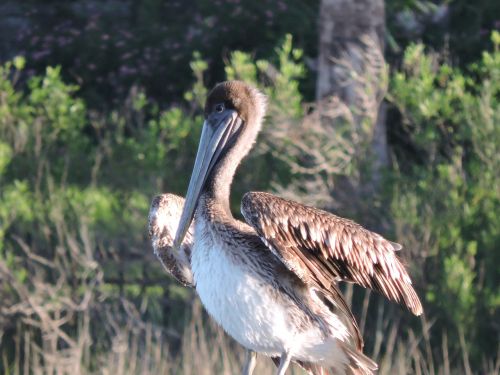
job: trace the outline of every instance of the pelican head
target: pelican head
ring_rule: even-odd
[[[260,129],[266,106],[265,96],[256,89],[240,81],[226,81],[215,86],[210,92],[207,98],[204,110],[204,123],[194,166],[186,196],[184,207],[174,241],[173,247],[177,250],[182,242],[193,218],[199,198],[205,189],[212,189],[215,196],[229,198],[229,188],[236,168],[243,157],[247,154],[254,142]]]

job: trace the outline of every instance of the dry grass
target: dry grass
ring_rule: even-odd
[[[93,243],[83,225],[79,233],[60,230],[58,254],[50,261],[36,256],[36,251],[19,239],[17,244],[25,254],[23,260],[31,271],[30,279],[21,283],[4,259],[0,259],[0,279],[2,287],[11,290],[10,300],[4,300],[0,308],[0,367],[5,374],[22,375],[67,375],[93,374],[116,375],[141,374],[203,375],[216,374],[228,375],[240,373],[245,352],[204,314],[200,302],[195,298],[190,306],[191,316],[182,333],[163,326],[157,326],[146,320],[136,306],[125,298],[117,300],[103,294],[99,287],[103,282],[102,272],[92,256]],[[422,317],[420,330],[408,330],[392,313],[388,303],[382,302],[375,306],[370,306],[375,299],[367,291],[356,314],[369,344],[364,351],[380,364],[379,374],[406,374],[429,375],[476,374],[493,375],[499,373],[500,363],[498,359],[486,359],[480,369],[472,369],[469,363],[466,337],[460,335],[462,354],[450,356],[447,333],[433,331],[431,322]],[[255,374],[273,374],[275,369],[271,360],[260,356]],[[442,335],[442,347],[438,350],[431,345],[431,336]],[[67,287],[75,278],[67,269],[79,269],[78,287]],[[289,374],[303,374],[299,368],[294,367]],[[349,302],[352,298],[352,291],[348,288],[345,294]],[[368,319],[370,311],[375,313],[376,319]],[[57,278],[47,278],[47,269]],[[75,289],[82,289],[83,293],[75,293]]]
[[[80,321],[73,346],[65,348],[46,345],[51,337],[46,337],[40,342],[33,331],[23,329],[22,324],[18,325],[19,332],[24,334],[16,339],[15,359],[4,373],[9,374],[46,374],[55,375],[102,374],[106,375],[151,374],[201,375],[219,374],[224,375],[239,374],[244,360],[244,351],[210,320],[205,319],[200,302],[195,299],[192,310],[192,318],[186,327],[181,340],[172,340],[172,335],[160,327],[140,321],[133,316],[119,324],[108,314],[108,323],[112,327],[104,341],[109,343],[107,349],[97,353],[95,351],[99,343],[93,342],[90,336],[92,322],[85,313]],[[465,338],[463,344],[463,351],[460,360],[451,359],[448,352],[447,335],[443,334],[441,353],[438,357],[430,346],[431,323],[422,318],[422,329],[420,333],[408,331],[408,340],[401,340],[399,323],[382,318],[378,320],[376,339],[370,355],[378,361],[380,368],[379,374],[406,374],[429,375],[473,374],[495,375],[499,373],[500,361],[485,361],[482,369],[471,369],[468,363]],[[276,369],[270,359],[260,356],[255,374],[273,374]],[[295,365],[290,374],[304,374]],[[1,351],[3,360],[7,360],[5,348]],[[176,348],[172,342],[181,342]],[[381,354],[381,346],[387,349]]]

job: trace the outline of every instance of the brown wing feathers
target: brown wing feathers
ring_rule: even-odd
[[[149,232],[151,241],[155,254],[159,259],[167,272],[173,276],[176,280],[185,286],[194,287],[194,281],[190,263],[191,251],[193,244],[193,224],[189,229],[183,241],[179,254],[177,256],[172,248],[174,237],[181,214],[184,203],[184,198],[171,194],[162,194],[154,198],[152,202],[149,214]]]
[[[296,273],[304,282],[309,283],[314,280],[327,289],[339,279],[356,283],[362,286],[379,291],[389,299],[406,305],[414,314],[419,315],[422,311],[422,306],[416,293],[411,285],[411,281],[402,262],[394,252],[402,247],[393,243],[349,220],[341,218],[330,213],[277,197],[267,193],[252,192],[246,194],[242,201],[242,213],[248,223],[253,227],[275,255],[279,257],[289,269]]]

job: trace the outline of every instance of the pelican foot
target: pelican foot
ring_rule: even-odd
[[[242,375],[252,375],[256,365],[256,352],[247,349],[245,362]]]
[[[291,354],[287,352],[285,352],[281,355],[280,364],[277,373],[277,375],[285,375],[286,372],[289,366],[291,359]]]

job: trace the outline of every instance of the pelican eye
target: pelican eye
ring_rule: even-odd
[[[215,105],[214,110],[218,113],[222,113],[224,111],[225,107],[223,103],[220,103]]]

